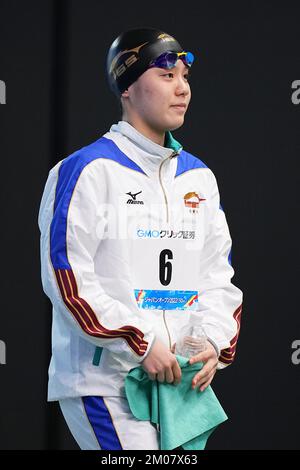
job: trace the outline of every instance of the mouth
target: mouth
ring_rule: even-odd
[[[172,107],[184,109],[186,109],[187,105],[183,103],[182,104],[172,105],[170,106]]]
[[[178,111],[182,112],[183,114],[186,110],[186,105],[172,105],[171,107]]]

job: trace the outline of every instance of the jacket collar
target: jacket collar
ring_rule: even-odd
[[[120,120],[117,124],[113,124],[110,129],[111,133],[117,132],[121,134],[136,145],[141,150],[151,155],[148,156],[156,157],[158,164],[162,160],[172,155],[174,151],[180,153],[183,147],[179,142],[175,140],[170,131],[166,131],[165,138],[165,146],[161,146],[145,136],[130,124],[126,121]]]
[[[177,157],[183,148],[180,143],[174,139],[170,131],[166,131],[165,142],[166,146],[162,146],[154,142],[142,134],[126,121],[121,121],[111,126],[109,131],[103,136],[114,141],[121,151],[124,153],[139,166],[140,166],[147,175],[157,177],[160,166],[162,162],[169,159],[169,164],[164,164],[164,177],[171,180],[175,176],[177,165],[177,158],[171,158],[173,157]]]

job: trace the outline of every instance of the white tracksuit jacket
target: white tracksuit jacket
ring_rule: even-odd
[[[61,160],[50,170],[41,201],[39,215],[42,288],[53,304],[52,355],[49,370],[48,401],[70,397],[91,395],[110,396],[125,396],[124,379],[130,369],[137,366],[147,356],[156,336],[169,348],[175,343],[184,325],[201,323],[219,356],[218,370],[233,362],[239,333],[242,305],[242,291],[230,282],[234,272],[231,263],[231,239],[225,216],[221,206],[216,178],[211,170],[200,160],[183,149],[170,132],[166,132],[165,147],[160,146],[144,136],[126,121],[120,121],[96,141]]]

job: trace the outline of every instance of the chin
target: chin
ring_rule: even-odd
[[[184,117],[180,118],[182,119],[177,119],[172,125],[168,126],[168,130],[171,131],[173,131],[181,127],[184,123]]]

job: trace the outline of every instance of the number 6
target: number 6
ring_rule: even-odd
[[[160,253],[159,260],[159,277],[161,284],[165,286],[169,284],[171,282],[172,272],[172,265],[170,261],[166,261],[166,259],[173,259],[173,254],[171,250],[167,249],[165,249]]]

